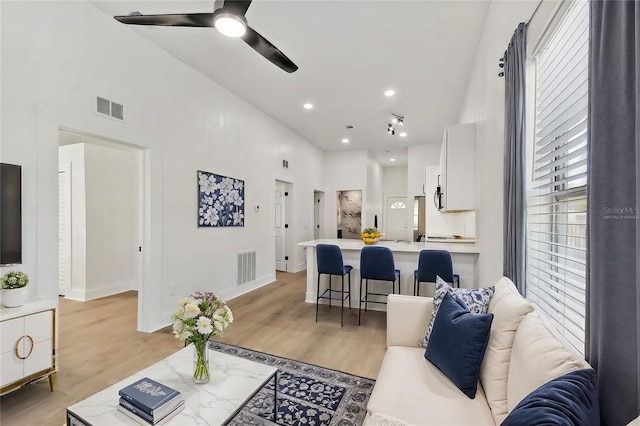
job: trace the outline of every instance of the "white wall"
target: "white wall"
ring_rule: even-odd
[[[395,167],[383,167],[383,194],[407,194],[407,166],[399,166]]]
[[[365,212],[370,196],[367,192],[367,184],[368,154],[366,150],[352,150],[348,151],[324,152],[324,184],[326,191],[324,202],[326,214],[320,215],[326,218],[326,223],[324,227],[327,232],[326,237],[332,238],[336,238],[337,234],[337,218],[338,214],[337,197],[337,191],[348,190],[361,190],[363,199],[362,226],[367,226],[365,220]]]
[[[269,117],[85,2],[34,2],[4,1],[0,3],[2,51],[1,135],[3,160],[23,165],[24,270],[32,277],[35,295],[52,298],[57,294],[57,159],[58,130],[62,127],[127,143],[144,150],[145,221],[143,251],[145,257],[143,289],[138,327],[143,330],[155,330],[168,324],[177,299],[198,289],[212,291],[228,298],[275,280],[275,258],[273,198],[276,178],[294,184],[293,218],[295,239],[312,240],[313,207],[312,194],[314,189],[322,189],[323,155],[318,149]],[[244,228],[197,228],[196,170],[203,170],[245,180],[247,206],[261,205],[260,213],[247,207]],[[257,278],[255,282],[236,287],[236,253],[250,249],[257,251]],[[126,124],[95,115],[92,105],[97,95],[125,104]],[[303,250],[294,252],[293,265],[304,264]],[[295,160],[287,171],[281,169],[282,155]],[[175,285],[176,294],[170,294],[171,284]]]
[[[476,202],[477,224],[476,235],[480,253],[478,260],[479,276],[479,285],[484,286],[493,284],[503,274],[503,229],[502,225],[503,205],[504,109],[504,79],[499,77],[498,59],[502,56],[518,24],[528,20],[537,6],[537,1],[497,1],[491,2],[471,73],[464,104],[459,117],[459,123],[476,122]]]
[[[423,195],[427,196],[432,195],[435,188],[425,188],[425,167],[429,165],[438,165],[439,161],[441,142],[439,142],[420,145],[410,146],[408,148],[407,183],[407,196],[412,197]]]
[[[383,169],[376,159],[371,153],[367,153],[367,171],[366,175],[367,179],[366,198],[364,202],[363,223],[363,227],[374,227],[377,218],[378,227],[382,227],[383,181]]]
[[[87,275],[87,284],[85,300],[98,298],[132,289],[137,290],[138,260],[138,155],[135,151],[111,148],[84,143],[85,153],[86,194],[86,225],[87,243],[86,247]]]

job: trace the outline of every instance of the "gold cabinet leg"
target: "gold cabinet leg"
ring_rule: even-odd
[[[51,392],[55,391],[54,390],[54,387],[56,376],[57,373],[52,373],[52,374],[48,376],[48,379],[50,387]]]

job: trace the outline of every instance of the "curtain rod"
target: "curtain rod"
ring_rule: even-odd
[[[539,10],[544,0],[540,0],[537,5],[530,18],[525,22],[525,26],[527,26],[527,28],[529,24]]]

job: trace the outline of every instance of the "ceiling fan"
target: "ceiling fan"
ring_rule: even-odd
[[[163,26],[198,27],[213,27],[223,34],[232,37],[240,37],[253,49],[277,66],[289,73],[295,72],[298,68],[288,57],[261,35],[248,26],[245,13],[253,0],[214,0],[214,13],[161,14],[155,15],[143,15],[138,12],[134,12],[127,16],[116,16],[113,18],[125,24]]]

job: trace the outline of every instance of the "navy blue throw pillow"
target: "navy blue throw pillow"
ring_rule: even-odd
[[[600,420],[595,371],[591,369],[584,369],[571,372],[545,383],[525,397],[509,414],[501,426],[559,425],[594,426],[600,425]]]
[[[439,308],[424,356],[443,373],[466,395],[471,399],[475,398],[481,365],[489,338],[493,314],[472,314],[462,300],[454,298],[447,292]]]

